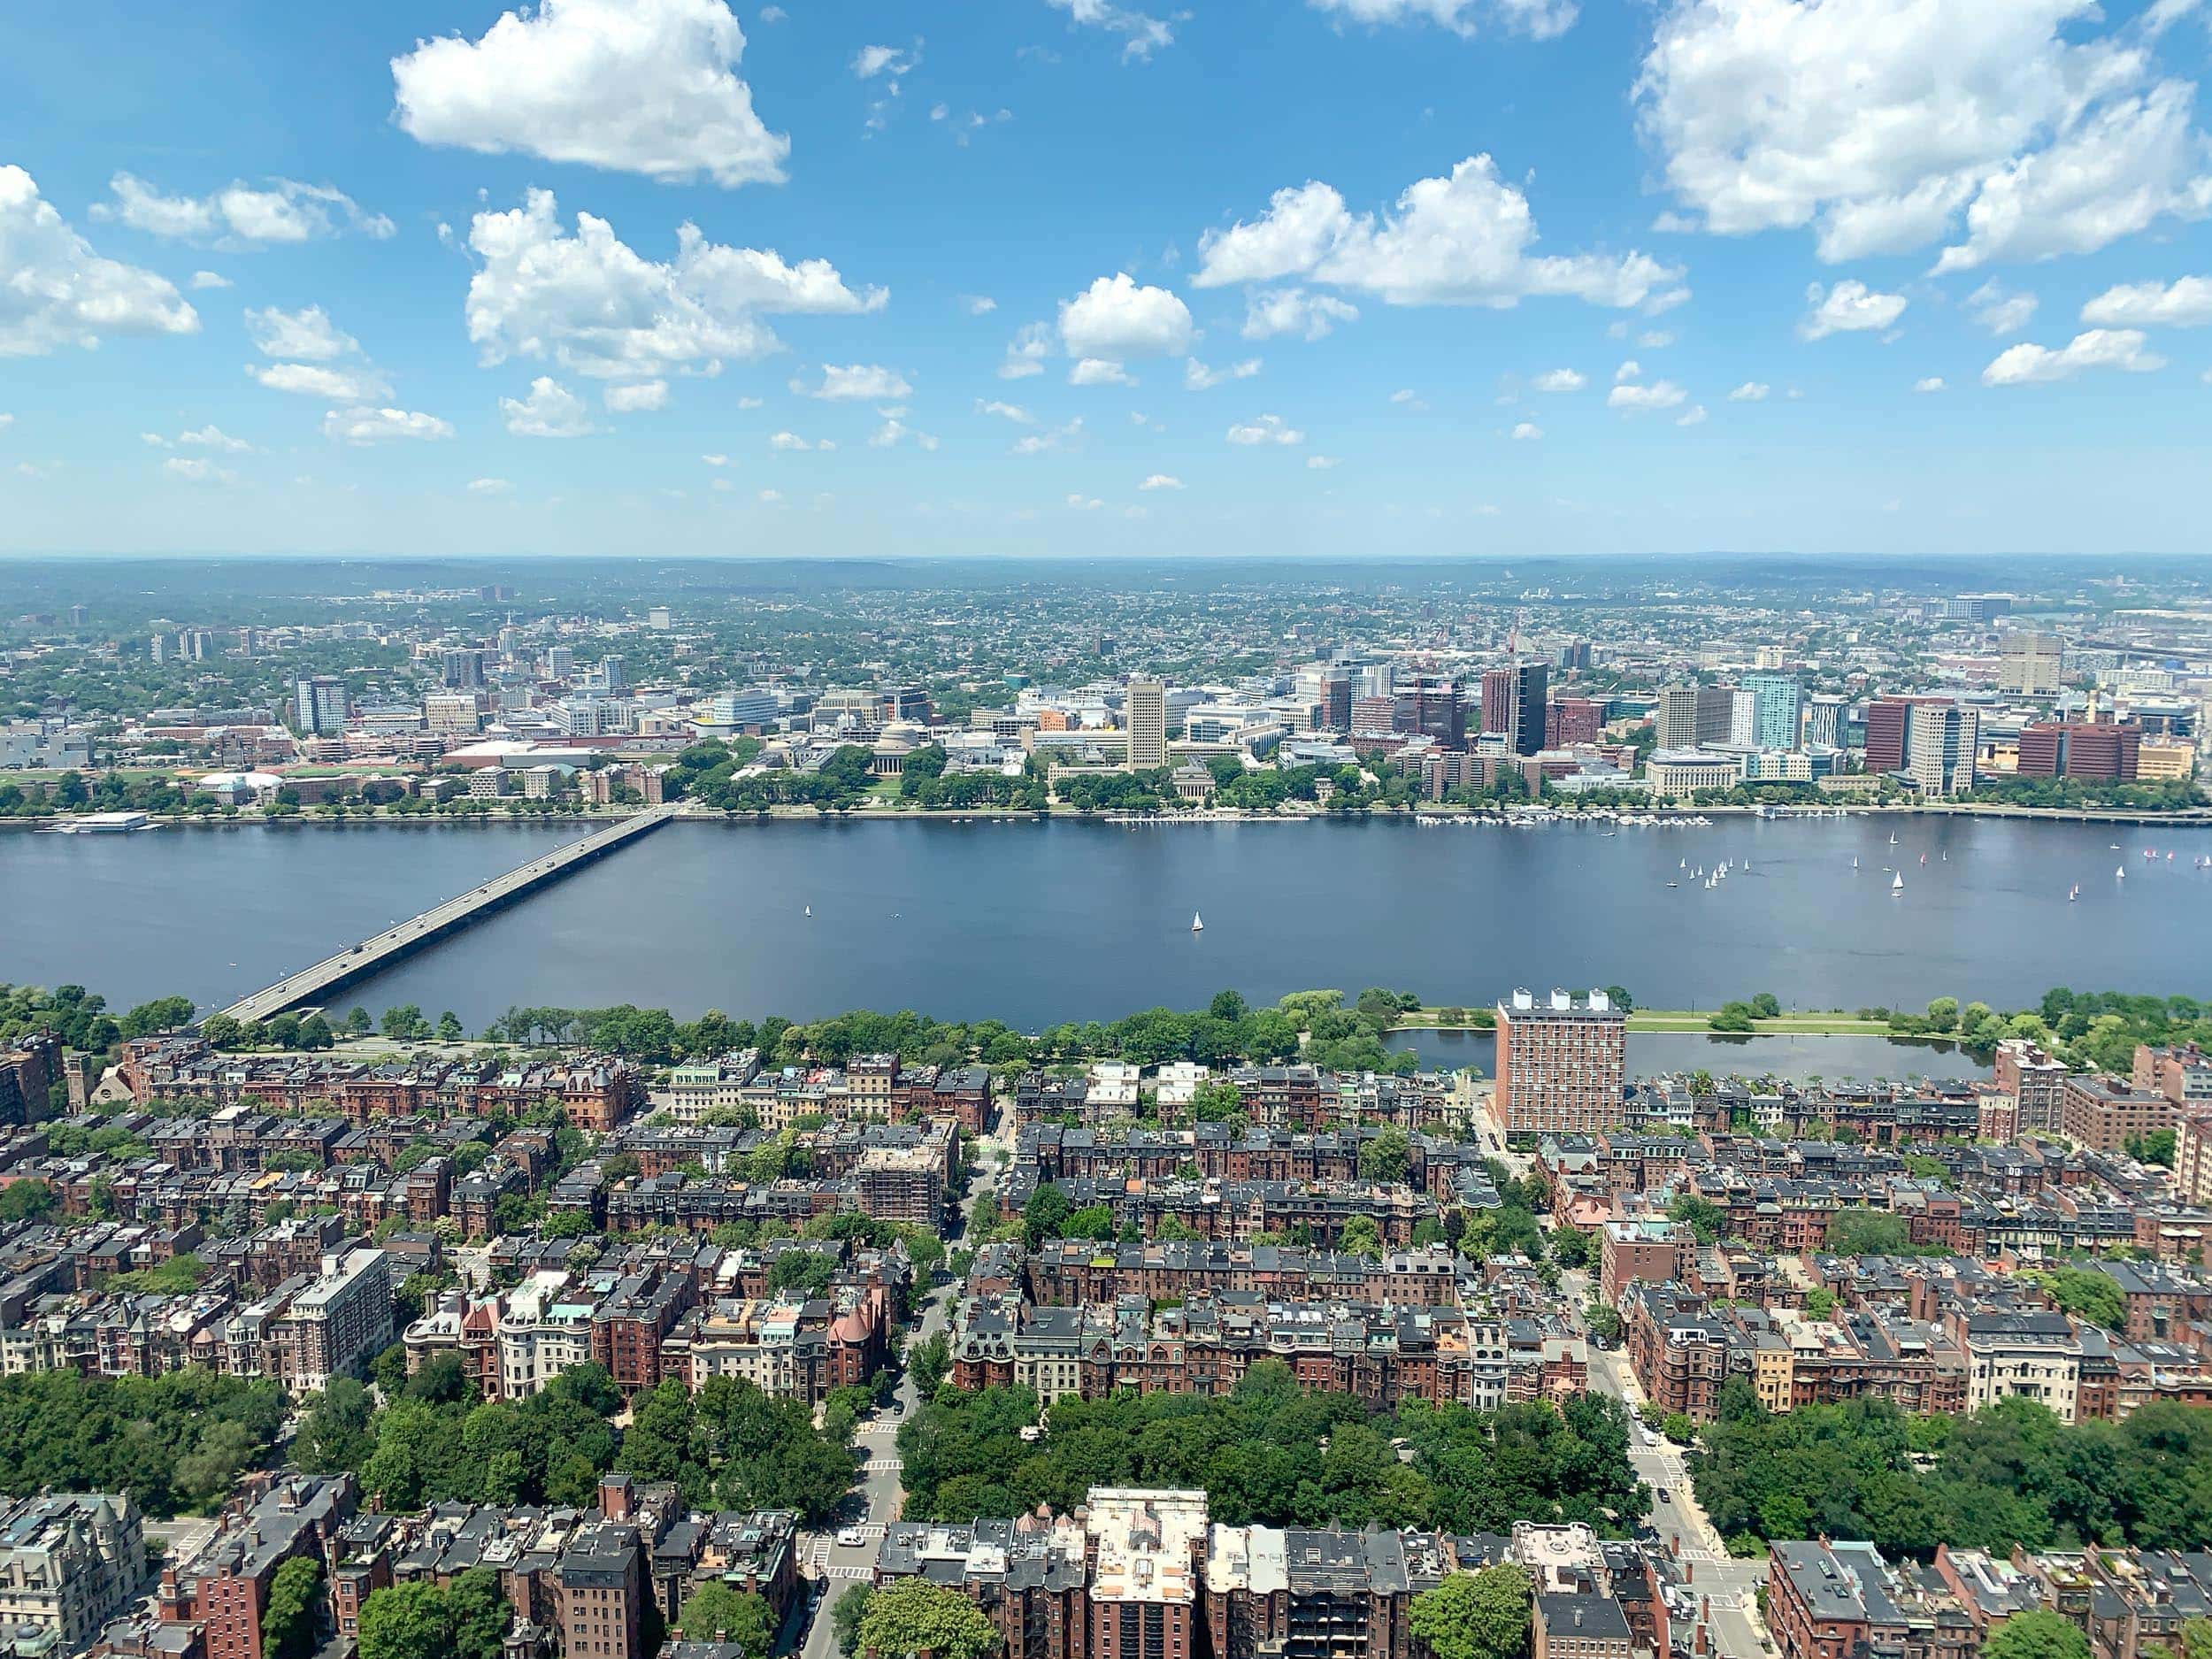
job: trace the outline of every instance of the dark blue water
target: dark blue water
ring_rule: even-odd
[[[1133,830],[1087,822],[677,824],[342,995],[345,1002],[455,1010],[472,1027],[511,1004],[637,1004],[810,1018],[858,1005],[1004,1020],[1025,1028],[1159,1005],[1196,1007],[1225,986],[1259,1001],[1302,988],[1390,986],[1438,1002],[1486,1003],[1516,986],[1622,984],[1647,1006],[1705,1006],[1767,989],[1792,1007],[1918,1005],[1940,994],[2021,1007],[2054,985],[2212,995],[2212,874],[2190,864],[2212,849],[2212,832],[1904,817],[1806,821],[1738,820],[1667,832],[1563,825],[1519,831],[1325,822]],[[0,979],[87,983],[120,1003],[179,990],[216,1006],[576,833],[573,829],[320,826],[113,836],[0,835]],[[1677,864],[1735,861],[1739,871],[1709,893]],[[1901,866],[1907,890],[1892,897],[1884,864]],[[2146,864],[2144,845],[2177,855]]]

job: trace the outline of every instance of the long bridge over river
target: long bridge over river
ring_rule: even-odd
[[[265,1020],[286,1010],[315,1002],[347,984],[377,972],[503,905],[559,879],[661,827],[678,814],[673,803],[647,809],[526,864],[245,997],[221,1011],[242,1023]]]

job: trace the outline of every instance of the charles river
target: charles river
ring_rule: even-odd
[[[1770,990],[1788,1007],[1919,1006],[1938,995],[2025,1007],[2052,986],[2212,995],[2212,830],[1901,816],[1801,820],[1732,819],[1669,830],[1563,823],[1524,829],[1333,821],[1136,828],[1080,821],[679,823],[342,993],[336,1004],[454,1010],[472,1030],[511,1005],[638,1005],[810,1019],[856,1006],[1005,1021],[1025,1029],[1156,1006],[1198,1007],[1224,987],[1261,1002],[1299,988],[1389,987],[1440,1003],[1485,1004],[1515,986],[1621,984],[1644,1006],[1701,1008]],[[0,980],[91,987],[118,1007],[180,991],[211,1010],[584,832],[573,826],[296,825],[96,835],[0,833]],[[1843,1076],[1974,1073],[1964,1056],[1865,1039],[1760,1039],[1747,1044],[1638,1035],[1631,1066]],[[1487,1040],[1426,1033],[1402,1039],[1434,1064],[1489,1065]],[[1725,860],[1735,868],[1710,891],[1691,873]]]

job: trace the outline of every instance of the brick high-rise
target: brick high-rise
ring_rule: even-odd
[[[1559,989],[1540,999],[1523,988],[1497,1005],[1495,1101],[1499,1118],[1509,1133],[1593,1133],[1617,1125],[1622,1112],[1626,1015],[1601,990],[1580,999]]]

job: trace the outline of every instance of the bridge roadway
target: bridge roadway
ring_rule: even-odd
[[[241,1022],[262,1021],[378,971],[502,905],[557,880],[662,826],[677,815],[677,805],[670,803],[648,809],[539,857],[262,989],[220,1011]]]

